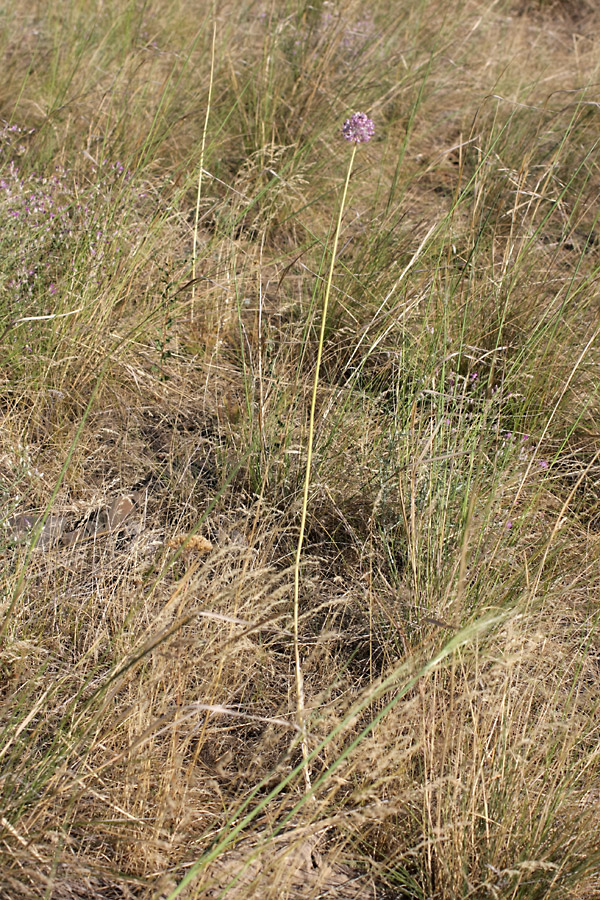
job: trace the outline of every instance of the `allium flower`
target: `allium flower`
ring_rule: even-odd
[[[366,113],[358,112],[352,115],[344,124],[342,130],[343,137],[350,142],[366,142],[370,140],[376,130],[373,121],[367,117]]]

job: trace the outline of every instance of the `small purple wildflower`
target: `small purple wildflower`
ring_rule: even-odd
[[[9,315],[34,314],[39,311],[46,313],[47,298],[57,293],[65,259],[72,259],[72,272],[77,272],[81,264],[86,266],[85,278],[92,278],[96,283],[109,277],[111,264],[108,252],[116,238],[121,244],[126,236],[125,252],[132,250],[143,231],[142,221],[129,224],[125,235],[125,214],[130,215],[122,200],[122,184],[130,180],[131,175],[120,160],[111,164],[104,160],[97,166],[92,166],[92,175],[84,186],[79,184],[71,171],[58,165],[51,174],[30,172],[22,174],[16,160],[21,154],[20,146],[12,138],[32,134],[0,120],[0,227],[3,239],[0,278],[10,290],[6,303]],[[94,265],[90,267],[90,257],[94,258]],[[142,195],[135,193],[136,200]]]
[[[358,112],[352,115],[344,124],[342,130],[343,137],[348,141],[357,143],[362,142],[368,142],[374,134],[375,128],[373,121],[367,117],[366,113]]]

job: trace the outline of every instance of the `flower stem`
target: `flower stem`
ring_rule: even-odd
[[[300,564],[306,525],[313,449],[315,413],[327,315],[334,268],[349,183],[357,146],[354,142],[346,177],[333,244],[329,271],[324,298],[321,325],[310,412],[303,500],[299,533],[294,566],[294,606],[293,610],[294,620],[293,626],[294,642],[296,690],[296,704],[297,720],[301,735],[302,754],[305,763],[304,774],[306,789],[310,790],[311,786],[310,773],[308,765],[309,752],[304,711],[305,707],[303,679],[300,656],[299,641],[299,608]]]
[[[196,277],[197,245],[202,179],[204,168],[205,147],[210,113],[215,64],[216,24],[216,19],[213,23],[213,30],[211,56],[211,63],[207,105],[201,145],[196,206],[195,214],[193,240],[192,263],[192,293],[191,320],[194,320],[195,293]]]

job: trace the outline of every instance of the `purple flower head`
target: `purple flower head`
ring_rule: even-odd
[[[342,130],[343,137],[348,141],[357,143],[369,141],[374,134],[375,128],[373,121],[367,117],[366,113],[358,112],[352,115],[344,124]]]

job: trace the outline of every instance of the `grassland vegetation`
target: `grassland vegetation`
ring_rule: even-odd
[[[0,11],[0,558],[0,897],[10,900],[173,900],[180,898],[444,900],[590,900],[600,895],[600,452],[599,11],[587,0],[372,0],[225,0],[217,4],[187,0],[14,0]],[[375,135],[356,149],[343,140],[342,124],[360,110],[374,122]]]

